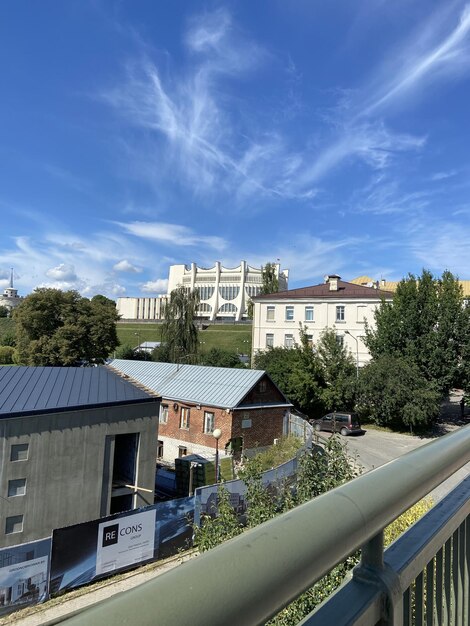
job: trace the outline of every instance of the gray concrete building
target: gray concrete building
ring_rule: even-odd
[[[76,368],[30,367],[0,367],[0,548],[6,547],[50,536],[53,529],[152,504],[155,479],[156,448],[158,432],[159,397],[143,390],[105,367]]]

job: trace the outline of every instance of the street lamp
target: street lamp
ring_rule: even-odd
[[[222,435],[222,431],[218,428],[212,432],[212,434],[216,441],[216,445],[215,466],[215,477],[216,485],[219,481],[219,440]]]
[[[350,331],[346,330],[345,333],[351,337],[353,338],[356,343],[356,376],[357,380],[359,376],[359,365],[358,346],[358,340],[355,336],[350,333]]]
[[[140,332],[135,332],[134,335],[138,337],[137,338],[138,343],[136,347],[136,349],[139,349],[140,347]]]

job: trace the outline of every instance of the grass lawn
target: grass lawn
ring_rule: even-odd
[[[219,324],[215,325],[210,325],[204,330],[199,330],[200,352],[205,352],[214,347],[218,347],[231,352],[236,352],[246,354],[251,354],[251,325]],[[117,332],[121,345],[129,345],[134,347],[145,341],[161,341],[161,324],[153,323],[120,322],[117,326]]]

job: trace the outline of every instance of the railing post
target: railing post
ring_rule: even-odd
[[[370,585],[379,586],[383,589],[382,615],[379,626],[402,626],[403,622],[403,594],[398,575],[389,567],[384,562],[384,533],[381,531],[362,547],[361,563],[353,570],[353,578],[359,582]]]

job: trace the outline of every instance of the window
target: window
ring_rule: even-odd
[[[273,306],[267,306],[266,315],[266,321],[274,321],[275,319],[275,307]]]
[[[284,342],[284,346],[287,348],[291,348],[294,347],[294,339],[293,334],[285,334]]]
[[[306,337],[308,346],[313,349],[313,335],[309,334],[307,334]]]
[[[25,443],[26,444],[13,444],[11,447],[11,452],[10,461],[23,461],[28,459],[29,444]]]
[[[180,424],[180,428],[185,429],[189,429],[190,417],[190,410],[191,409],[182,407],[181,409]]]
[[[266,380],[261,380],[259,384],[259,392],[261,393],[265,393],[267,390],[267,384]]]
[[[286,306],[285,311],[285,320],[288,321],[294,321],[294,307],[292,306]]]
[[[270,333],[266,334],[266,347],[274,347],[274,334]]]
[[[243,419],[242,422],[242,427],[243,429],[247,428],[251,428],[252,424],[252,420],[250,419]]]
[[[336,341],[339,346],[343,347],[344,343],[344,335],[336,335]]]
[[[305,321],[314,321],[314,307],[312,306],[306,306],[305,309]]]
[[[215,417],[214,413],[212,412],[205,412],[204,415],[204,433],[210,434],[214,431]]]
[[[367,307],[363,305],[359,305],[358,307],[357,305],[357,322],[360,323],[364,323],[366,317]]]
[[[14,479],[8,481],[8,497],[23,496],[26,492],[26,478],[20,479]]]
[[[341,322],[345,321],[345,306],[341,305],[340,306],[336,306],[336,322]]]
[[[157,458],[161,459],[162,457],[163,459],[164,449],[164,444],[162,440],[157,440]]]
[[[7,517],[5,527],[5,534],[11,534],[21,532],[23,531],[23,515],[14,515],[16,516]]]
[[[187,447],[183,446],[179,446],[178,449],[178,458],[180,458],[186,456],[188,452],[187,449]]]
[[[162,424],[167,424],[168,420],[168,405],[161,404],[160,408],[159,423]]]

